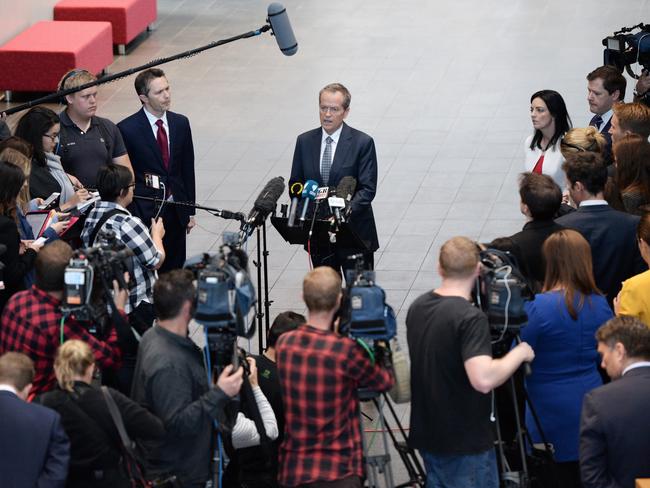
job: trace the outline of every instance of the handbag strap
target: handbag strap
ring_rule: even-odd
[[[107,387],[105,386],[101,386],[101,390],[103,394],[110,414],[120,436],[121,441],[126,451],[131,455],[133,455],[133,444],[127,433],[122,417],[116,404]]]

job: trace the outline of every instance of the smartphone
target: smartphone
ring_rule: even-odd
[[[161,188],[160,181],[160,177],[157,175],[149,173],[145,173],[145,184],[148,188],[152,188],[157,190]]]
[[[38,207],[39,210],[45,210],[53,206],[57,202],[60,195],[60,193],[58,192],[54,192],[40,205]]]
[[[34,241],[34,244],[37,245],[44,245],[47,240],[45,237],[40,237]]]

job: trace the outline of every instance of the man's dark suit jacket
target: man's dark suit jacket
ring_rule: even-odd
[[[515,245],[513,252],[518,262],[520,269],[529,280],[535,285],[543,284],[545,275],[545,262],[542,252],[542,246],[547,237],[557,231],[565,228],[552,220],[533,220],[524,225],[523,230],[511,236],[512,241]]]
[[[555,221],[560,225],[577,230],[586,238],[590,245],[592,253],[594,275],[597,287],[605,294],[610,306],[620,290],[623,281],[645,270],[646,266],[639,253],[636,237],[636,230],[640,217],[614,210],[608,204],[591,206],[580,206],[577,211],[560,217]]]
[[[70,445],[62,426],[59,414],[45,407],[25,402],[10,391],[0,391],[0,485],[4,488],[22,488],[29,487],[46,488],[63,487],[66,479],[70,454]]]
[[[143,108],[139,111],[118,123],[118,127],[123,137],[135,174],[134,195],[162,198],[161,191],[147,188],[145,184],[145,173],[158,174],[175,201],[195,202],[195,179],[193,142],[189,121],[185,116],[168,111],[166,115],[169,128],[170,154],[169,171],[164,169],[162,155],[153,132]],[[168,266],[174,262],[174,267],[181,267],[185,259],[185,230],[190,216],[194,215],[194,209],[168,205],[163,215],[166,233],[164,241],[167,256],[164,265],[165,269],[172,269]],[[155,214],[153,202],[135,199],[129,209],[142,220],[148,226]]]
[[[298,136],[293,159],[289,188],[296,182],[303,183],[308,180],[314,180],[321,186],[336,187],[344,176],[353,176],[357,181],[356,190],[351,202],[351,213],[350,226],[364,243],[370,252],[378,249],[379,245],[371,203],[376,193],[377,179],[377,160],[374,142],[370,136],[349,126],[344,122],[330,171],[328,186],[323,183],[320,171],[320,154],[322,135],[322,127],[304,133]]]
[[[648,418],[648,405],[650,405],[650,367],[640,367],[629,371],[621,378],[593,390],[584,396],[580,432],[580,462],[581,476],[584,488],[633,488],[635,478],[650,478],[650,422]]]
[[[611,125],[611,116],[609,120],[605,125],[600,132],[605,138],[606,144],[602,154],[605,164],[609,165],[613,163],[612,150],[612,142],[611,135],[609,132]],[[595,116],[590,120],[590,125],[595,126],[594,121]]]

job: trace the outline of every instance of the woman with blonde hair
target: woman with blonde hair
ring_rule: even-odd
[[[65,487],[130,488],[131,483],[121,461],[122,455],[122,443],[102,391],[92,385],[95,368],[95,358],[88,344],[78,340],[68,340],[58,349],[54,364],[54,369],[59,389],[46,393],[37,399],[40,403],[57,411],[61,416],[63,426],[70,440],[71,454],[68,479]],[[128,434],[131,439],[151,440],[161,438],[164,434],[163,424],[159,419],[121,393],[109,388],[108,392],[118,407]]]
[[[573,128],[566,132],[560,144],[560,149],[565,160],[571,154],[579,152],[595,152],[602,154],[607,144],[606,139],[595,127],[590,126],[585,128]]]
[[[588,243],[581,234],[574,230],[566,229],[550,234],[543,246],[543,253],[546,263],[545,280],[542,293],[537,294],[533,301],[527,303],[528,325],[522,329],[521,339],[529,343],[535,352],[531,375],[526,378],[526,389],[539,417],[541,433],[533,419],[527,405],[526,424],[534,442],[542,442],[542,432],[554,448],[560,487],[579,487],[578,446],[581,407],[584,394],[603,383],[597,369],[598,357],[595,333],[599,326],[613,316],[612,312],[605,298],[597,288],[593,277],[591,251]]]

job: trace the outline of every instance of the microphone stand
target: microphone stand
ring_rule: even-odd
[[[164,199],[156,197],[150,197],[134,195],[135,199],[154,202],[154,205],[173,205],[202,210],[206,211],[215,216],[227,219],[237,220],[244,223],[245,217],[244,213],[239,212],[232,212],[227,210],[204,206],[195,203],[178,201],[172,200],[168,201]]]
[[[256,315],[258,326],[259,353],[261,354],[264,350],[264,341],[268,334],[270,327],[270,306],[273,302],[269,297],[268,262],[268,255],[266,233],[266,218],[261,226],[256,227],[257,249],[257,261],[253,261],[257,271],[257,285],[258,302],[260,306]],[[261,310],[262,298],[262,271],[263,273],[264,301],[264,311]]]
[[[59,100],[68,94],[72,94],[88,88],[96,86],[129,76],[138,72],[180,59],[185,58],[189,58],[206,50],[217,47],[242,39],[258,36],[272,28],[269,24],[265,25],[257,29],[225,39],[212,42],[206,45],[179,53],[168,57],[155,59],[143,65],[125,70],[82,85],[78,87],[61,90],[25,103],[16,107],[13,107],[3,111],[7,116],[30,108],[34,106],[53,101]]]

